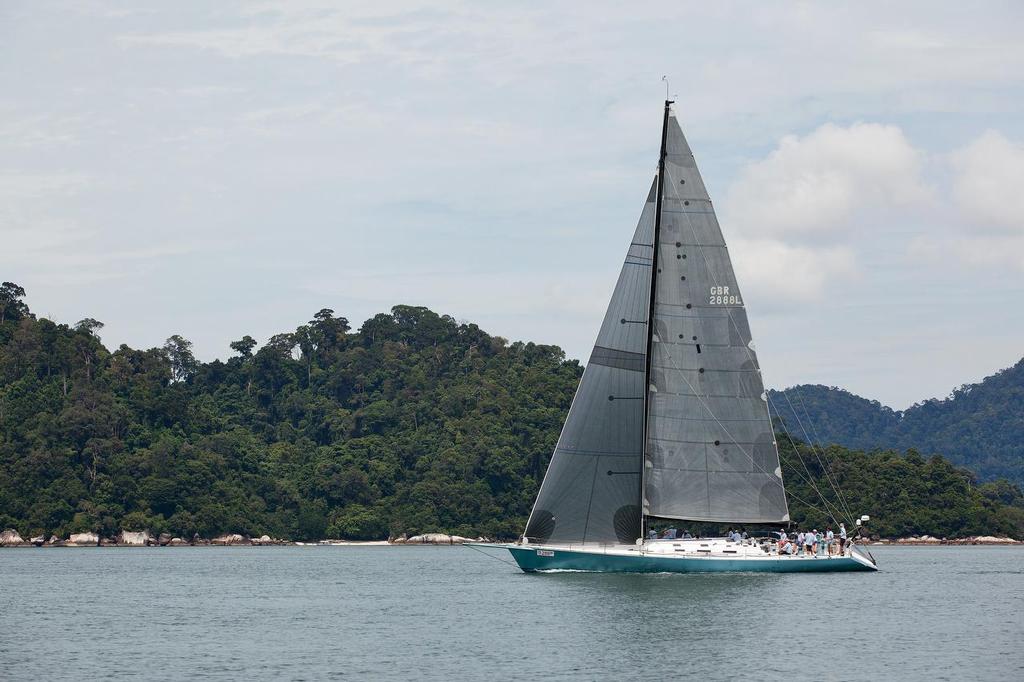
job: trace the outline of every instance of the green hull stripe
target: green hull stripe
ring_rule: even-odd
[[[844,572],[877,570],[848,557],[822,558],[790,558],[774,560],[716,558],[686,558],[648,554],[627,556],[566,550],[542,550],[551,553],[551,557],[538,555],[538,550],[533,548],[509,548],[510,552],[522,570],[529,572],[552,570],[571,570],[601,572],[627,572],[650,573],[675,572],[683,573],[696,572],[770,572],[777,573],[800,572]]]

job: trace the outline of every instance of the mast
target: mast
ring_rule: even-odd
[[[645,361],[644,390],[643,439],[640,479],[640,539],[645,539],[646,523],[645,497],[647,458],[650,385],[654,330],[654,319],[658,272],[664,179],[667,150],[667,140],[670,106],[675,102],[666,99],[664,104],[663,125],[661,140],[657,182],[650,294],[647,321],[647,341]]]

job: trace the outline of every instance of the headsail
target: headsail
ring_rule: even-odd
[[[675,118],[670,116],[667,128],[667,154],[665,162],[652,346],[645,485],[644,514],[655,517],[727,522],[781,522],[789,519],[777,451],[758,364],[741,295],[721,230],[691,151]]]
[[[644,381],[656,187],[652,186],[636,229],[593,350],[558,441],[524,534],[532,542],[632,542],[638,537],[640,525],[640,477],[643,441]]]

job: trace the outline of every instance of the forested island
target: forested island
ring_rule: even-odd
[[[162,348],[109,350],[101,341],[102,323],[89,317],[71,325],[34,316],[21,286],[5,281],[0,289],[0,528],[16,528],[24,537],[89,531],[108,537],[125,530],[211,538],[226,533],[303,540],[338,538],[369,540],[437,531],[472,537],[515,538],[521,531],[583,369],[555,346],[509,341],[423,307],[397,306],[368,320],[353,332],[347,319],[326,308],[292,331],[277,334],[261,345],[247,334],[230,344],[233,355],[226,361],[199,362],[186,338],[173,334]],[[1019,487],[1004,480],[983,481],[937,454],[925,458],[913,450],[863,452],[832,445],[821,451],[780,433],[779,441],[794,522],[823,527],[831,509],[872,514],[871,533],[886,537],[927,534],[938,537],[1024,534],[1024,498]]]
[[[795,422],[799,412],[815,426],[807,439],[826,443],[835,442],[857,449],[894,448],[915,448],[924,453],[941,453],[956,464],[970,469],[983,480],[1008,479],[1019,486],[1024,485],[1024,359],[1000,371],[978,383],[962,385],[944,399],[926,400],[899,411],[835,387],[804,385],[770,393],[773,402],[787,422]]]

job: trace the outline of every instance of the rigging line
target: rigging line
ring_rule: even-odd
[[[503,563],[508,564],[518,569],[519,567],[516,563],[501,558],[491,554],[477,547],[467,544],[463,544],[462,546],[479,552],[485,556]]]
[[[836,503],[831,503],[821,491],[817,484],[806,463],[800,454],[797,444],[791,433],[786,426],[784,421],[782,421],[783,430],[785,434],[790,441],[797,459],[803,467],[807,474],[806,477],[802,474],[794,467],[792,467],[793,473],[797,474],[803,482],[810,486],[818,495],[829,511],[829,515],[838,526],[838,519],[843,516],[843,512]],[[781,454],[780,456],[780,467],[781,465]],[[835,514],[831,513],[834,509]]]
[[[718,285],[717,278],[708,258],[700,241],[697,236],[695,227],[688,213],[683,211],[688,225],[697,247],[698,248],[705,263],[707,270],[717,288]],[[726,314],[728,318],[742,340],[743,335],[736,322],[732,314],[731,308],[726,308]],[[744,344],[744,348],[749,360],[758,368],[758,372],[760,373],[759,365],[757,364],[752,352],[748,345]],[[816,486],[812,485],[818,495],[828,508],[829,503],[821,492]],[[675,180],[670,167],[666,166],[666,170],[672,181],[672,186],[675,186]],[[768,400],[766,400],[766,412],[769,422],[771,426],[771,417],[770,410],[768,406]],[[797,449],[796,453],[802,464],[807,468]],[[838,523],[834,515],[830,514],[834,522]],[[765,392],[765,396],[767,399],[767,392],[764,388],[762,380],[762,388]],[[708,410],[717,421],[717,417],[710,410]],[[787,433],[790,437],[792,441],[791,434]],[[785,423],[783,420],[783,425],[785,429]],[[808,470],[808,476],[810,476],[809,468]],[[660,243],[656,246],[660,247]],[[785,490],[784,485],[782,490]],[[724,238],[723,245],[724,247]]]
[[[707,411],[744,455],[750,460],[752,465],[761,470],[761,472],[768,475],[770,479],[782,488],[785,495],[785,488],[781,478],[775,475],[774,472],[769,472],[757,463],[754,459],[729,431],[726,426],[722,423],[699,394],[689,381],[684,371],[678,367],[671,356],[669,357],[675,367]],[[791,492],[790,493],[793,497],[804,504],[822,514],[822,510]],[[826,510],[824,513],[830,517],[838,524],[833,514]]]
[[[815,439],[820,442],[822,440],[818,434],[816,427],[809,414],[800,392],[796,386],[793,386],[797,398],[801,405]],[[846,501],[845,496],[841,489],[837,484],[835,488],[844,507],[849,518],[853,521],[853,516],[850,511]],[[831,469],[831,463],[826,459],[826,462]],[[824,445],[821,451],[825,451]],[[827,468],[825,473],[828,473]]]
[[[829,468],[823,463],[815,445],[803,423],[794,405],[785,392],[783,392],[786,397],[787,402],[801,429],[804,435],[805,439],[809,444],[815,457],[822,469],[833,490],[836,494],[837,499],[843,500],[829,473]],[[848,519],[852,522],[853,516],[846,507],[845,512]]]

